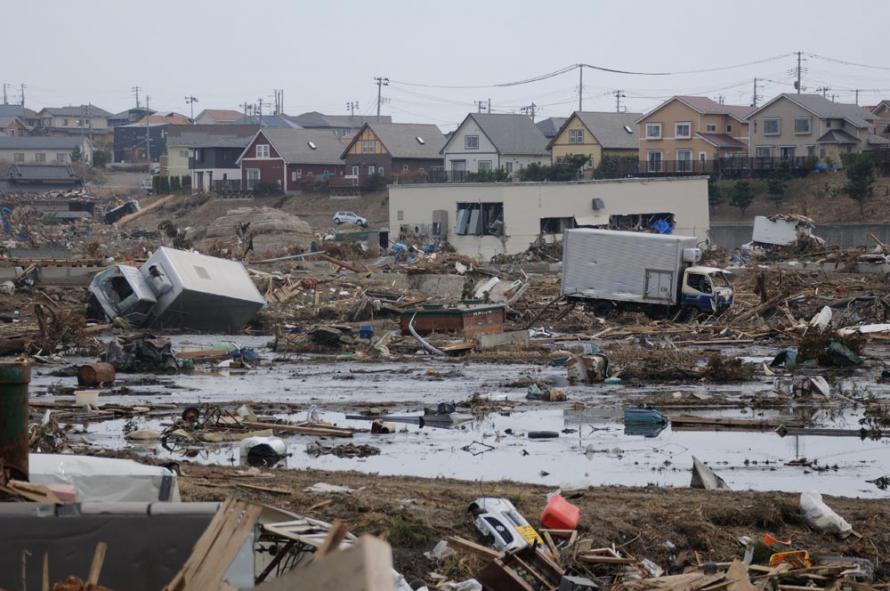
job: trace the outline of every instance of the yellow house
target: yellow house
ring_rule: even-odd
[[[708,162],[716,159],[737,156],[746,156],[748,151],[748,124],[745,117],[753,111],[753,107],[721,104],[707,97],[689,96],[676,96],[669,99],[639,119],[639,155],[642,169],[651,172],[691,172],[708,170]]]
[[[555,164],[567,156],[582,155],[589,157],[585,169],[597,168],[604,156],[627,157],[637,158],[639,151],[639,142],[637,122],[642,115],[638,113],[616,112],[593,112],[575,111],[565,122],[551,141],[549,147],[551,154],[551,162]]]

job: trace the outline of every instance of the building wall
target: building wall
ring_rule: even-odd
[[[0,150],[0,161],[11,163],[19,162],[30,163],[37,163],[56,164],[63,163],[67,164],[71,163],[71,150],[67,149],[57,149],[6,149]],[[92,162],[92,148],[88,141],[85,141],[81,148],[82,153],[86,162]],[[23,155],[24,160],[16,160],[16,154]],[[44,159],[38,161],[38,154],[42,154]]]
[[[288,175],[288,188],[291,190],[297,190],[299,183],[307,177],[311,175],[319,178],[325,175],[343,176],[345,167],[341,164],[337,165],[327,164],[310,164],[288,163],[287,167]]]
[[[585,155],[591,160],[589,167],[594,168],[599,165],[602,159],[603,150],[601,146],[593,135],[574,113],[562,133],[557,135],[551,146],[551,161],[553,165],[559,160],[569,155]],[[572,130],[581,130],[584,135],[584,143],[580,144],[573,144],[569,142]]]
[[[772,157],[776,158],[780,156],[779,147],[795,147],[795,156],[808,156],[808,146],[812,146],[818,156],[819,150],[815,141],[826,132],[827,128],[823,120],[785,98],[781,98],[749,119],[749,150],[752,155],[756,155],[758,147],[770,147]],[[811,133],[805,135],[795,134],[794,129],[794,118],[809,118],[811,122]],[[763,134],[764,126],[764,119],[780,118],[780,135],[767,135]]]
[[[362,132],[356,139],[355,143],[349,148],[349,154],[363,155],[376,154],[382,154],[386,153],[386,149],[370,128],[365,128]],[[374,151],[373,153],[364,152],[362,142],[366,140],[375,142]]]
[[[161,156],[167,155],[166,137],[167,125],[154,125],[152,126],[121,126],[114,128],[114,142],[113,146],[115,162],[126,162],[145,161],[146,130],[148,130],[150,143],[150,161],[158,162]]]
[[[875,133],[883,137],[890,139],[890,107],[883,105],[875,112],[877,119],[875,122]]]
[[[404,226],[411,230],[431,226],[433,210],[445,210],[448,214],[447,240],[459,253],[487,260],[495,254],[514,254],[524,251],[539,237],[541,218],[585,218],[585,224],[608,224],[611,214],[673,213],[676,221],[675,234],[696,236],[700,240],[707,240],[709,227],[706,177],[667,177],[655,179],[631,179],[562,183],[481,183],[393,185],[389,191],[389,214],[390,236],[397,237]],[[504,236],[464,236],[455,234],[457,203],[502,203],[504,210]],[[602,199],[603,209],[593,210],[594,198]]]
[[[727,125],[733,126],[728,135],[747,144],[748,126],[727,115],[701,115],[678,100],[674,100],[657,111],[642,119],[639,124],[639,160],[646,163],[650,151],[662,151],[662,161],[678,161],[677,150],[691,150],[693,160],[699,160],[703,152],[707,161],[719,157],[720,153],[713,145],[695,136],[697,132],[708,133],[708,124],[716,125],[716,131],[711,133],[720,133],[727,134]],[[646,123],[662,123],[662,139],[658,140],[646,138]],[[691,139],[675,138],[675,123],[689,122],[691,126]]]
[[[80,116],[69,116],[65,117],[59,116],[46,116],[41,118],[41,126],[51,128],[71,128],[79,130],[81,126],[78,122],[83,118]],[[85,119],[86,121],[86,129],[104,129],[108,128],[108,120],[104,117],[89,117]]]
[[[193,155],[192,149],[185,146],[168,144],[167,149],[167,174],[170,176],[181,176],[190,174],[189,167],[189,160]]]

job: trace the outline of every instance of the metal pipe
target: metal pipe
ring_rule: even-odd
[[[18,361],[11,363],[0,363],[0,468],[5,476],[12,479],[28,480],[28,457],[29,453],[28,414],[29,383],[31,378],[31,367],[26,361]]]

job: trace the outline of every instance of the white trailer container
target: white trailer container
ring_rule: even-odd
[[[184,251],[161,247],[138,269],[129,266],[119,265],[98,273],[89,287],[93,298],[108,319],[124,316],[132,326],[145,326],[157,328],[179,328],[203,331],[220,331],[233,332],[241,329],[266,303],[243,266],[240,262]]]
[[[634,307],[645,310],[660,307],[677,307],[686,306],[706,311],[721,311],[732,304],[732,290],[721,269],[693,265],[701,259],[696,237],[591,229],[575,229],[564,232],[561,294],[570,299],[585,300],[599,306],[599,310],[606,312],[609,307]]]

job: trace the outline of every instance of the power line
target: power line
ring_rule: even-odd
[[[879,70],[890,71],[890,67],[886,66],[878,66],[854,62],[810,53],[809,57],[845,65]]]

